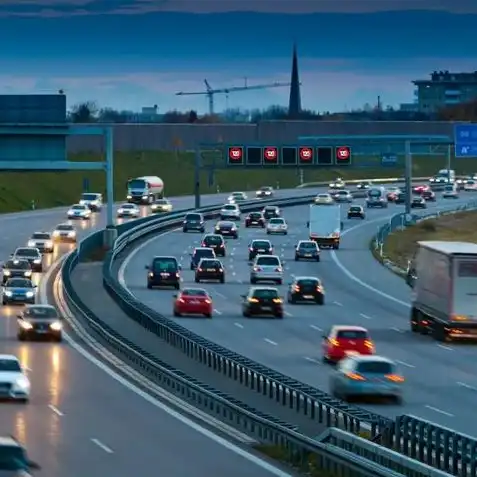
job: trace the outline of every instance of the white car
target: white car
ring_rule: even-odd
[[[79,202],[79,204],[88,206],[93,212],[100,212],[102,208],[103,204],[103,201],[102,194],[98,193],[83,193]]]
[[[264,186],[257,190],[256,193],[256,197],[259,198],[268,197],[272,197],[273,195],[273,188],[270,186]]]
[[[0,357],[0,398],[16,400],[24,402],[28,402],[30,395],[30,382],[23,369],[18,359],[13,355],[8,355],[2,354]]]
[[[27,244],[28,247],[38,248],[42,253],[53,253],[54,249],[54,245],[52,237],[50,233],[46,232],[36,232],[32,234],[32,235]]]
[[[473,191],[477,190],[477,181],[473,180],[467,180],[464,184],[464,190],[467,191]]]
[[[248,199],[247,195],[243,192],[234,192],[227,198],[228,202],[233,203],[239,202],[241,201],[245,201]]]
[[[250,275],[250,283],[255,284],[261,281],[272,281],[282,285],[283,279],[283,267],[280,258],[275,255],[259,255],[255,258]]]
[[[284,218],[272,218],[268,221],[267,225],[266,230],[267,235],[274,234],[282,234],[287,235],[288,231],[288,226]]]
[[[88,220],[90,219],[92,214],[91,210],[87,205],[81,204],[75,204],[69,209],[67,213],[68,219],[75,219]]]
[[[117,217],[120,218],[136,218],[140,217],[141,213],[141,211],[139,207],[135,204],[131,203],[125,203],[120,206],[117,211]]]
[[[225,204],[220,211],[220,219],[223,220],[240,220],[241,214],[240,208],[235,204]]]
[[[335,181],[330,183],[329,186],[330,189],[344,189],[346,186],[345,182],[340,178],[337,178]]]
[[[330,194],[326,193],[321,193],[317,195],[314,200],[314,203],[318,205],[320,204],[325,205],[329,205],[334,203],[333,197]]]
[[[73,225],[66,223],[57,225],[53,231],[52,236],[55,242],[61,242],[76,243],[77,239],[77,234],[75,229]]]
[[[456,199],[459,197],[459,193],[456,185],[452,184],[453,185],[446,185],[442,194],[442,198],[451,198]]]
[[[333,194],[333,198],[335,202],[339,202],[352,203],[353,201],[353,197],[351,193],[347,190],[340,190]]]

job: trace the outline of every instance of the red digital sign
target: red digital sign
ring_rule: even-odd
[[[263,148],[263,157],[264,163],[273,164],[277,164],[278,162],[278,148],[273,146],[268,146]]]
[[[228,147],[228,163],[231,164],[243,164],[244,160],[244,151],[243,147],[239,146]]]
[[[302,146],[300,147],[299,148],[299,159],[300,163],[305,164],[311,164],[313,163],[314,155],[314,149],[311,147],[306,146]]]
[[[338,163],[345,164],[350,163],[351,159],[351,151],[350,147],[346,146],[339,146],[341,147],[336,147],[336,162]]]

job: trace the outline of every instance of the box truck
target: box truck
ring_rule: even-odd
[[[340,236],[342,227],[341,216],[341,206],[336,204],[336,205],[323,206],[319,205],[310,205],[310,212],[308,224],[309,232],[309,238],[317,243],[321,247],[329,247],[335,249],[339,249],[340,243]]]

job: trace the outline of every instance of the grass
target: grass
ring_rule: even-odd
[[[84,178],[89,180],[89,192],[105,192],[105,174],[99,171],[73,172],[3,172],[0,177],[0,213],[27,210],[34,208],[45,208],[69,205],[75,202],[83,191]],[[171,196],[192,194],[194,181],[194,155],[190,153],[182,153],[145,151],[132,153],[116,153],[114,166],[115,186],[115,200],[124,200],[126,183],[129,178],[144,175],[157,175],[164,179],[166,186],[166,195]],[[262,168],[253,169],[225,168],[216,169],[213,183],[210,184],[210,173],[203,170],[200,181],[202,193],[228,192],[235,190],[253,190],[263,185],[270,185],[282,188],[291,188],[300,184],[299,168],[278,169]],[[404,171],[401,163],[397,168],[379,167],[378,157],[368,158],[356,157],[354,166],[344,166],[339,169],[304,168],[304,182],[327,181],[341,175],[345,179],[354,179],[403,176]],[[414,159],[414,175],[429,176],[445,165],[445,158],[437,156],[433,157],[418,158]],[[209,166],[214,163],[218,165],[224,163],[216,151],[204,151],[203,163]],[[68,159],[75,161],[100,161],[102,156],[89,154],[77,154]],[[466,170],[456,164],[459,173],[470,172],[477,167],[472,167],[474,161],[464,161]],[[357,167],[360,161],[368,167]]]
[[[416,250],[418,241],[429,240],[460,241],[477,243],[477,211],[466,211],[453,214],[447,214],[435,219],[428,219],[420,222],[414,226],[409,227],[402,231],[398,231],[389,235],[383,247],[383,259],[387,259],[406,270],[408,264],[408,260],[412,259]]]

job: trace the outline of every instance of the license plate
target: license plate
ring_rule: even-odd
[[[231,232],[227,230],[223,230],[222,233],[224,234],[228,234]]]
[[[37,331],[36,329],[37,333],[43,334],[47,333],[48,330],[42,329],[38,330]]]
[[[207,272],[215,272],[215,269],[206,269]]]
[[[311,295],[304,295],[304,298],[307,299],[312,299],[315,298]]]
[[[160,275],[163,277],[167,277],[171,274],[167,273],[161,273]]]
[[[250,223],[254,224],[258,224],[258,222],[257,221],[253,221]]]
[[[200,302],[196,300],[192,300],[191,302],[190,300],[190,304],[196,305],[200,304]]]
[[[262,310],[265,311],[271,311],[272,309],[272,307],[263,307]]]
[[[305,254],[305,257],[312,257],[312,254]]]
[[[264,253],[266,251],[262,249],[261,249],[257,251],[260,253]]]

